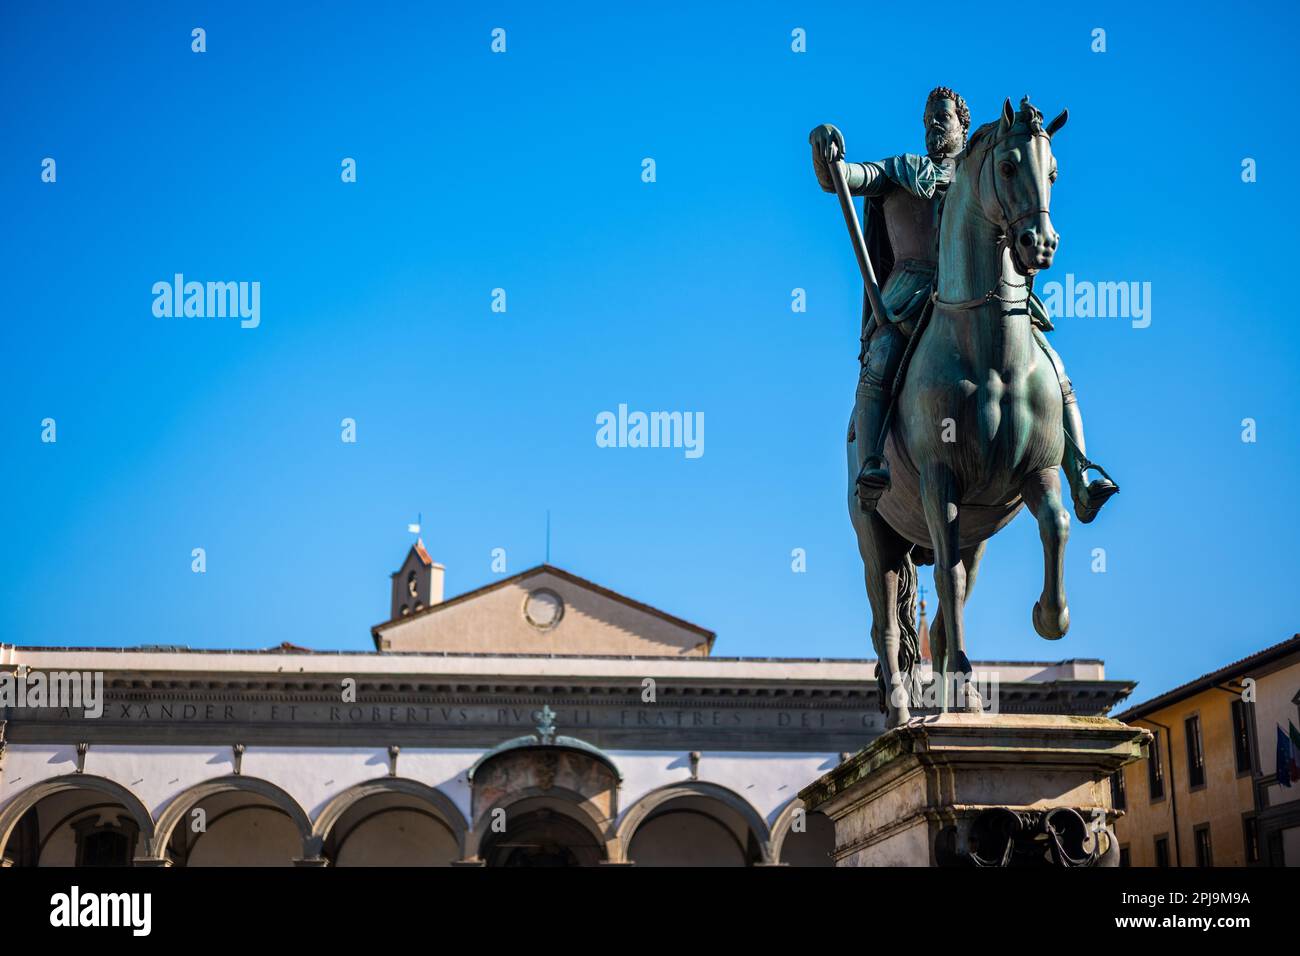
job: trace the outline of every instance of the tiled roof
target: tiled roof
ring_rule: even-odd
[[[1134,719],[1156,712],[1171,704],[1204,691],[1235,677],[1250,676],[1249,671],[1269,664],[1290,654],[1300,654],[1300,633],[1290,638],[1181,685],[1167,692],[1116,715],[1116,719],[1123,721]]]
[[[309,648],[286,641],[285,641],[275,647],[266,649],[271,652],[315,653]]]

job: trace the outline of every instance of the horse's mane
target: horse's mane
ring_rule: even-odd
[[[995,120],[979,127],[975,132],[970,135],[964,148],[957,159],[958,166],[968,158],[983,150],[986,145],[985,140],[987,136],[989,144],[992,142],[992,134],[996,131],[999,121]]]
[[[1020,101],[1020,107],[1008,132],[1007,137],[1022,132],[1031,135],[1043,133],[1043,114],[1031,104],[1027,96]],[[997,141],[996,133],[1002,120],[998,119],[982,125],[970,135],[962,152],[957,158],[958,165],[971,156],[981,153]]]

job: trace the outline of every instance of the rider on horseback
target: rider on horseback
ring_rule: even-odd
[[[884,277],[880,296],[892,321],[883,327],[877,326],[865,301],[860,366],[853,426],[863,458],[856,485],[862,510],[871,512],[891,481],[884,454],[885,424],[898,371],[910,336],[930,309],[938,271],[939,219],[944,195],[952,179],[970,127],[970,113],[962,97],[950,89],[937,86],[927,97],[923,116],[927,155],[903,154],[877,162],[847,163],[837,158],[852,196],[866,196],[865,239],[876,275]],[[1062,460],[1079,520],[1088,523],[1119,487],[1085,455],[1082,420],[1073,388],[1059,357],[1043,333],[1053,329],[1042,301],[1030,294],[1034,337],[1053,365],[1062,388],[1065,450]],[[829,155],[845,156],[842,133],[831,125],[821,125],[810,133],[814,169],[823,191],[835,192],[828,164]],[[1103,477],[1087,482],[1087,470],[1095,467]]]

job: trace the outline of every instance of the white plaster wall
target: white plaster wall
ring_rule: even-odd
[[[242,774],[269,780],[293,795],[311,819],[315,819],[328,801],[350,787],[368,781],[389,776],[389,757],[385,748],[257,748],[249,747],[243,757]],[[416,780],[436,788],[453,801],[467,819],[470,810],[468,784],[464,775],[483,751],[475,750],[419,750],[403,748],[398,758],[398,776]]]
[[[16,745],[11,743],[6,748],[3,763],[0,767],[0,808],[17,792],[50,777],[59,776],[76,770],[76,754],[74,746],[47,745],[35,746]]]
[[[728,788],[746,800],[770,826],[788,802],[797,797],[798,791],[838,764],[838,754],[776,754],[741,752],[705,752],[701,756],[698,780]],[[625,776],[619,796],[620,818],[624,817],[632,806],[649,792],[671,783],[684,783],[691,780],[689,751],[610,751],[609,755]]]

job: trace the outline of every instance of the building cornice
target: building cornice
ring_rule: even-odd
[[[102,648],[56,648],[4,646],[0,667],[30,667],[37,670],[84,670],[145,675],[157,681],[173,674],[177,680],[195,679],[189,675],[206,674],[213,680],[232,680],[238,675],[346,677],[378,679],[403,677],[419,681],[485,678],[534,680],[552,678],[641,680],[645,678],[738,682],[767,681],[783,684],[802,681],[862,683],[875,682],[876,662],[869,659],[664,656],[604,656],[398,652],[317,651]],[[1098,661],[1069,659],[1055,662],[976,662],[973,666],[979,673],[996,673],[1002,683],[1045,683],[1062,680],[1105,680],[1104,668]]]
[[[1300,660],[1300,633],[1287,640],[1271,646],[1245,658],[1234,662],[1128,709],[1117,715],[1116,719],[1127,721],[1139,719],[1158,712],[1176,703],[1209,690],[1226,681],[1248,677],[1261,677],[1290,663],[1289,658]]]

